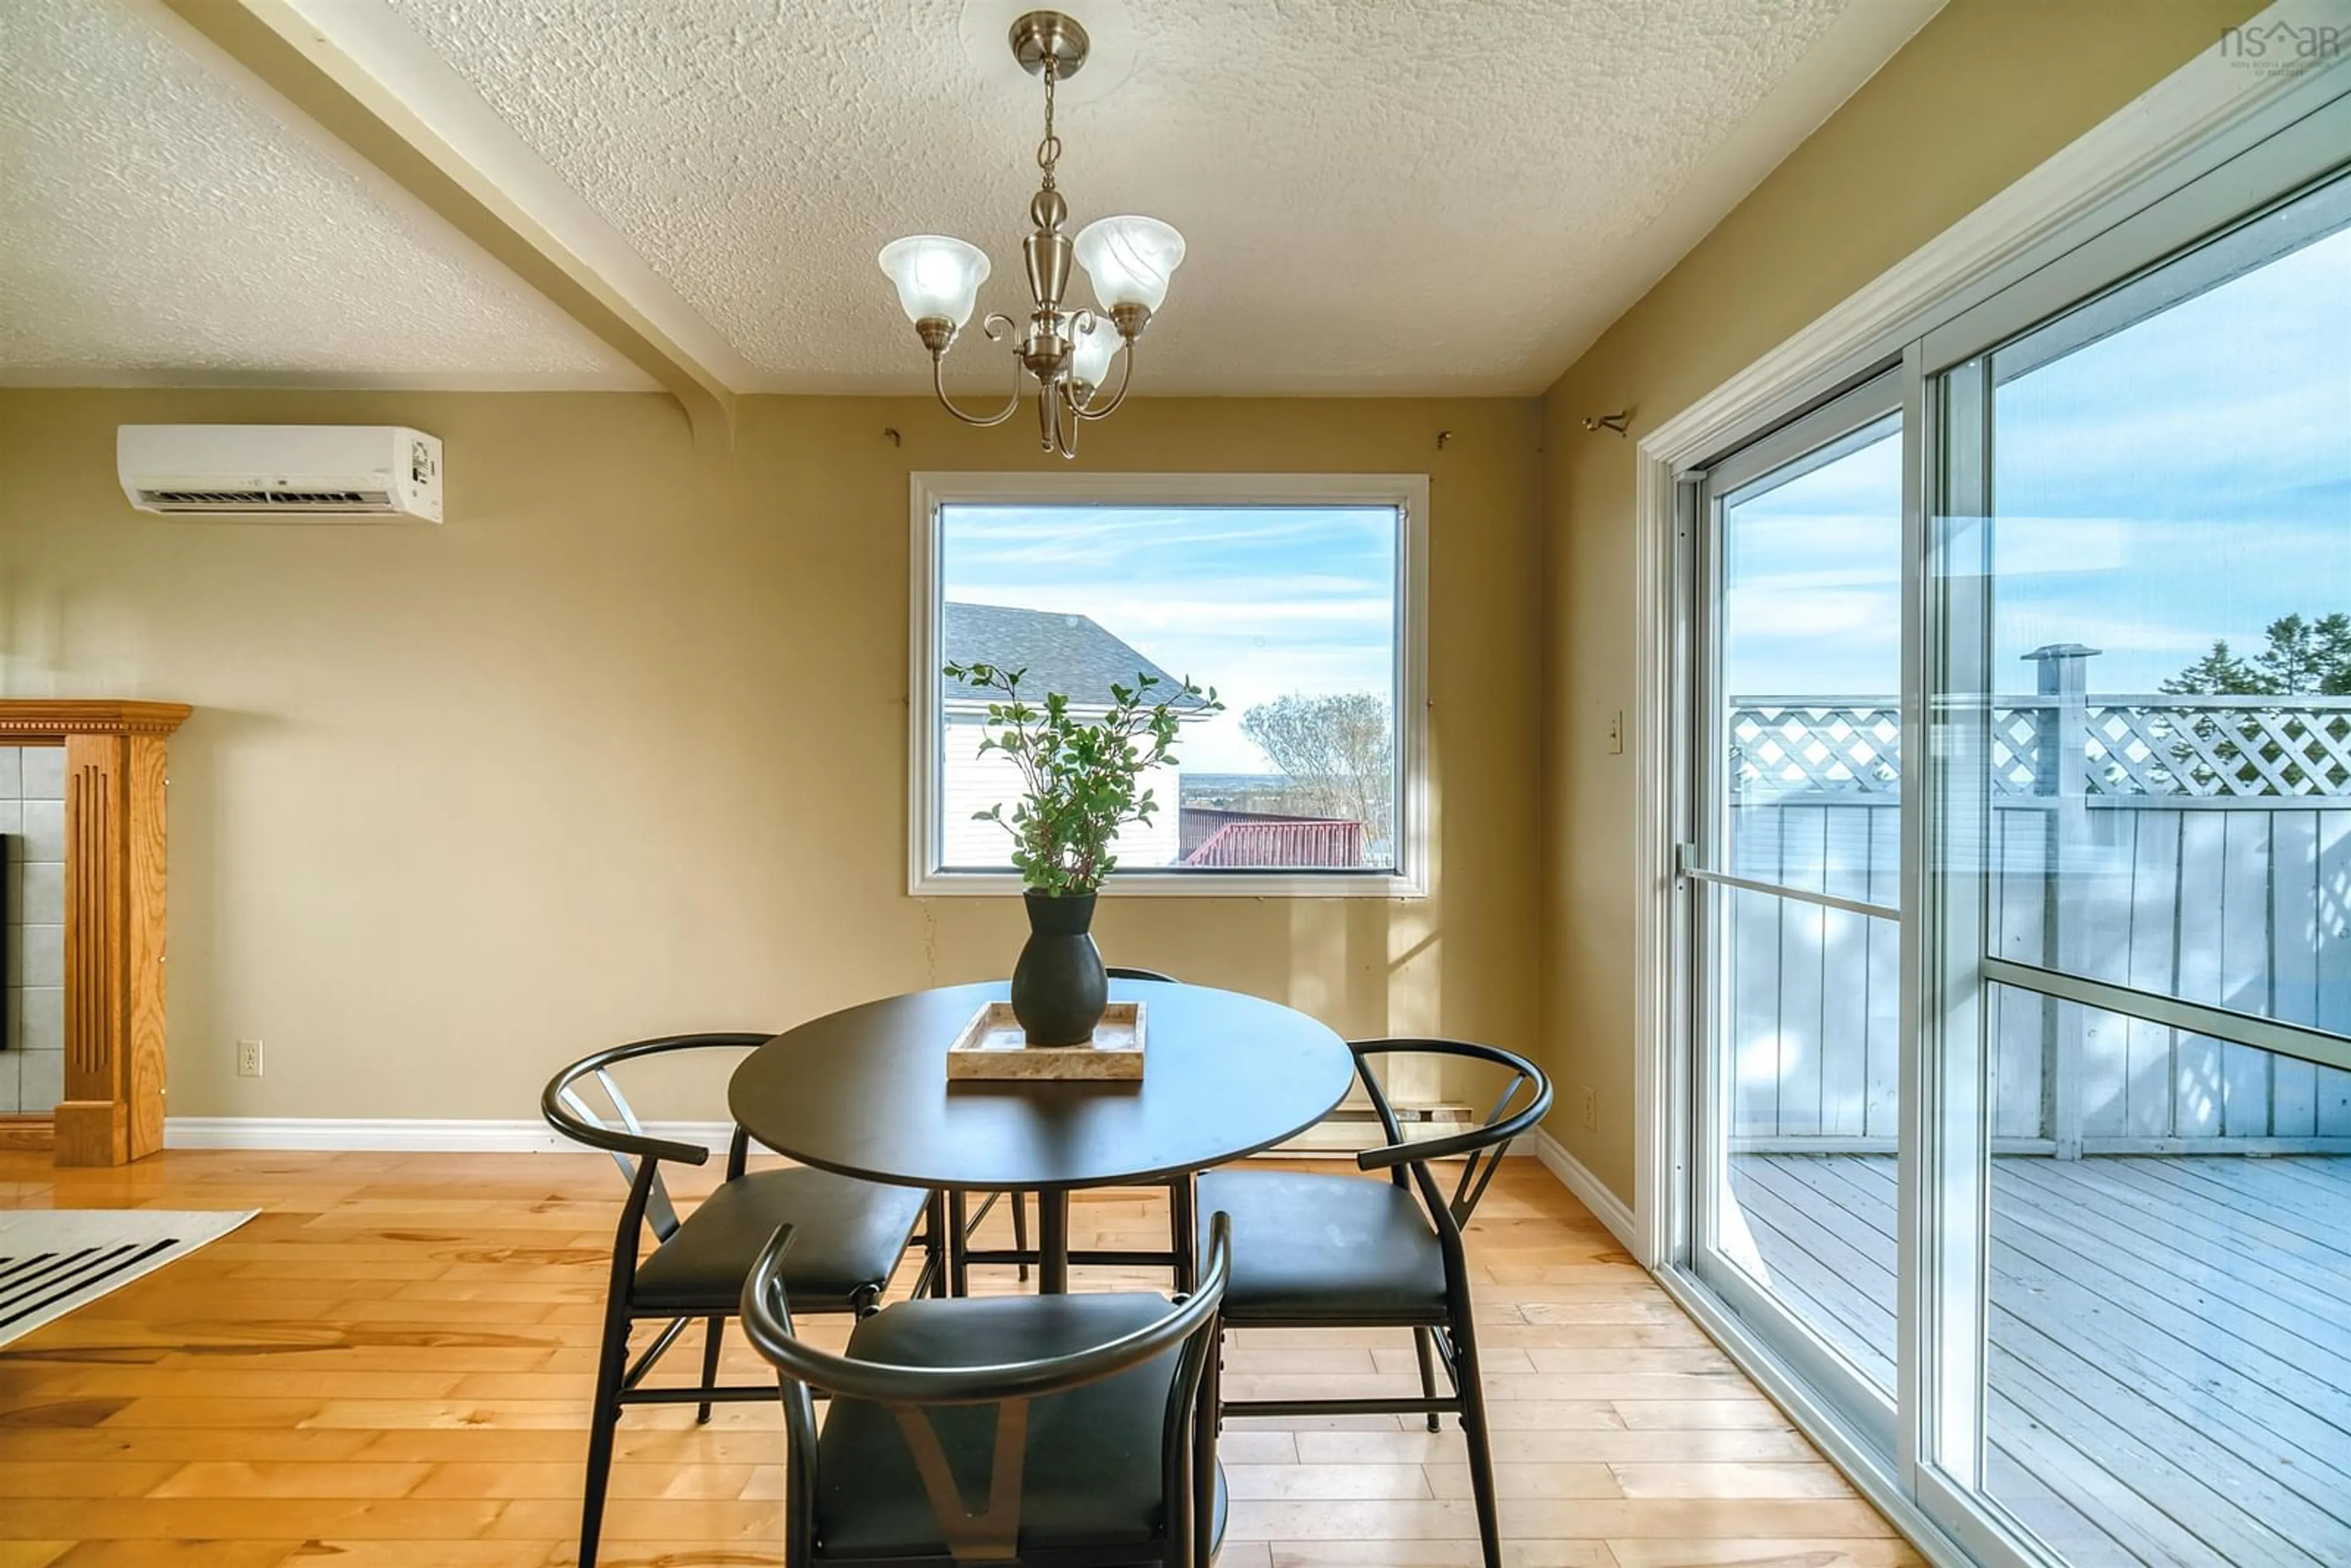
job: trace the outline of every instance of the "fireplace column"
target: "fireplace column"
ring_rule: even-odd
[[[66,755],[64,1096],[54,1112],[54,1148],[57,1166],[117,1166],[161,1149],[163,1135],[165,1055],[166,766],[168,737],[191,711],[183,704],[0,698],[0,743],[63,745]]]

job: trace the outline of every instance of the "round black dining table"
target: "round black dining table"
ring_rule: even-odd
[[[1338,1034],[1304,1013],[1261,998],[1189,984],[1113,980],[1111,998],[1144,1003],[1144,1071],[1140,1081],[948,1081],[947,1047],[985,1003],[1007,999],[1006,981],[965,985],[900,995],[850,1007],[785,1030],[757,1049],[733,1073],[728,1098],[734,1119],[766,1147],[808,1165],[872,1181],[947,1192],[1033,1192],[1038,1195],[1040,1290],[1066,1291],[1070,1263],[1069,1193],[1079,1188],[1180,1178],[1289,1140],[1330,1113],[1353,1082],[1353,1056]]]

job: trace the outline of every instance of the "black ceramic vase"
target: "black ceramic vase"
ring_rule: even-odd
[[[1107,980],[1102,958],[1089,931],[1096,900],[1094,893],[1055,896],[1031,891],[1024,894],[1031,932],[1015,967],[1010,983],[1010,1006],[1030,1046],[1066,1046],[1089,1040],[1107,1005]]]

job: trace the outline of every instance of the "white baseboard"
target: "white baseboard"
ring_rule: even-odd
[[[1561,1144],[1540,1127],[1524,1135],[1522,1142],[1637,1260],[1640,1253],[1635,1240],[1639,1232],[1634,1210]]]
[[[165,1127],[166,1148],[329,1152],[580,1152],[580,1147],[539,1120],[337,1118],[170,1117]],[[1268,1154],[1273,1157],[1341,1158],[1384,1142],[1375,1124],[1330,1123]],[[730,1124],[720,1122],[654,1122],[644,1124],[649,1134],[724,1150],[733,1130]],[[1459,1129],[1442,1123],[1413,1123],[1411,1134],[1434,1137]],[[1521,1143],[1511,1153],[1534,1153]]]
[[[542,1120],[334,1118],[172,1117],[165,1122],[166,1148],[314,1151],[579,1153],[582,1146],[560,1135]],[[724,1150],[732,1131],[730,1124],[712,1122],[647,1123],[645,1131],[652,1135]]]

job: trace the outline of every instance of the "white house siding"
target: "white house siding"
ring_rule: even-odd
[[[989,867],[1008,865],[1011,839],[993,822],[974,821],[973,814],[1000,802],[1008,808],[1020,797],[1022,786],[1017,766],[998,753],[979,754],[977,747],[985,732],[980,723],[950,718],[946,727],[944,752],[943,863],[948,867]],[[1151,790],[1160,808],[1148,824],[1130,823],[1115,840],[1119,863],[1125,868],[1171,865],[1180,861],[1179,768],[1165,764],[1143,776],[1142,786]]]

